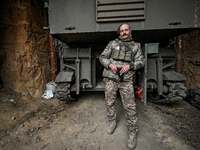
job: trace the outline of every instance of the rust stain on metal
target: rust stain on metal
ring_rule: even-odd
[[[56,57],[55,41],[55,40],[50,34],[49,36],[50,50],[50,58],[51,72],[51,79],[54,80],[55,80],[57,74],[57,70]]]
[[[176,50],[178,53],[178,57],[177,55],[178,59],[177,57],[176,70],[177,72],[182,73],[183,71],[183,57],[182,53],[183,47],[182,48],[183,42],[183,36],[181,35],[177,37],[176,40]]]
[[[198,26],[198,22],[199,14],[199,0],[196,0],[195,13],[194,21],[194,25],[197,29]]]

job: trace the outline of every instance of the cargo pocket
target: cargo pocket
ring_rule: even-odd
[[[117,60],[119,57],[119,50],[113,49],[112,56],[112,58]]]
[[[119,57],[120,60],[124,60],[125,56],[125,50],[120,50]]]
[[[125,57],[125,61],[131,61],[131,51],[127,51]]]

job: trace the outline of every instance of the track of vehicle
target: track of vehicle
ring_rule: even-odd
[[[168,88],[168,92],[166,94],[162,94],[161,96],[156,93],[157,92],[152,92],[148,93],[148,101],[152,102],[153,103],[161,104],[168,103],[173,103],[183,100],[186,96],[186,88],[184,83],[182,82],[166,82],[166,84]]]

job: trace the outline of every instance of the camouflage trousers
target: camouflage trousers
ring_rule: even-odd
[[[105,96],[107,109],[107,113],[109,121],[110,122],[116,121],[116,101],[117,93],[118,89],[119,91],[125,112],[127,123],[128,132],[133,135],[137,135],[136,134],[138,130],[137,121],[137,116],[135,98],[134,93],[133,82],[115,82],[115,81],[104,78],[105,90]]]

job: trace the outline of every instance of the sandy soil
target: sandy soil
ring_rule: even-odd
[[[41,98],[32,100],[27,99],[17,93],[4,89],[0,89],[0,120],[1,124],[0,129],[0,149],[3,150],[80,150],[126,150],[127,130],[126,125],[126,121],[123,108],[119,96],[117,100],[117,109],[118,125],[116,131],[111,135],[106,134],[106,128],[108,125],[108,120],[106,114],[106,110],[104,96],[104,92],[99,92],[81,93],[79,100],[68,105],[63,102],[55,98],[49,100]],[[184,101],[171,105],[157,105],[148,102],[146,106],[137,98],[137,106],[139,121],[139,130],[137,138],[137,146],[136,150],[195,150],[200,149],[200,111]]]

